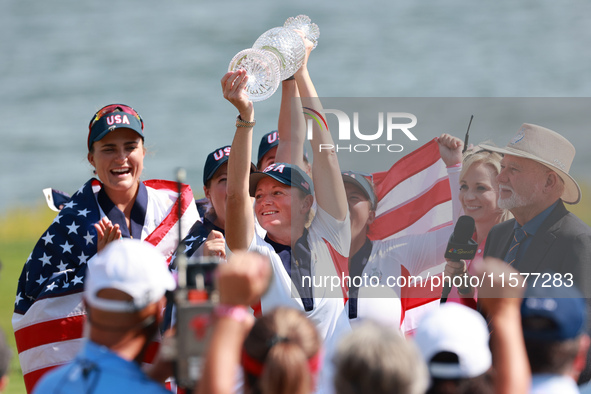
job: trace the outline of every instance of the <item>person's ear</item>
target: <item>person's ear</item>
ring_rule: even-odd
[[[314,199],[312,195],[308,194],[309,195],[306,195],[302,201],[302,209],[303,213],[307,213],[312,207]]]
[[[546,182],[545,184],[546,188],[553,188],[561,181],[557,173],[553,171],[551,171],[546,174]]]
[[[367,221],[367,225],[371,225],[375,220],[376,216],[375,210],[370,210],[369,216]]]
[[[211,196],[208,188],[204,185],[203,188],[204,194],[207,199],[211,202]]]
[[[94,160],[94,154],[90,152],[87,155],[87,159],[92,166],[96,168],[96,166]]]

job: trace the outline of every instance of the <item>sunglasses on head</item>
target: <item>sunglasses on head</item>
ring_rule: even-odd
[[[91,120],[89,124],[89,131],[91,130],[93,125],[100,119],[105,115],[117,111],[126,113],[131,115],[135,117],[140,121],[142,130],[144,129],[144,124],[142,119],[138,112],[131,107],[123,104],[112,104],[104,107],[98,110],[95,114]]]
[[[466,151],[464,155],[463,161],[474,155],[479,154],[487,153],[490,154],[497,154],[503,157],[503,154],[486,149],[481,148],[477,146],[475,149]]]

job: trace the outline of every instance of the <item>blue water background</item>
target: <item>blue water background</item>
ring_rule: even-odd
[[[141,113],[146,123],[146,143],[150,152],[145,161],[144,178],[173,178],[177,167],[185,167],[196,196],[201,193],[201,178],[205,156],[216,147],[230,143],[234,130],[235,109],[221,97],[220,79],[234,53],[249,47],[264,30],[281,25],[286,18],[302,13],[310,16],[321,28],[320,42],[308,65],[320,96],[330,97],[591,97],[591,31],[589,23],[591,3],[585,0],[559,2],[544,0],[478,2],[463,0],[400,0],[384,2],[324,1],[272,2],[260,0],[203,2],[184,0],[165,2],[153,0],[103,1],[25,1],[1,0],[0,5],[0,213],[42,201],[41,188],[52,187],[71,193],[90,177],[92,168],[86,161],[87,124],[94,111],[109,102],[129,103]],[[562,126],[560,114],[547,113],[549,126],[565,134],[576,145],[578,153],[572,171],[579,180],[591,181],[589,125],[583,121]],[[524,122],[534,122],[521,111],[508,111],[504,116],[473,125],[472,139],[478,141],[490,138],[503,146]],[[280,94],[256,105],[256,139],[276,127]],[[422,143],[444,131],[463,136],[469,117],[453,112],[440,115],[440,129],[425,131],[418,140]],[[586,100],[577,110],[583,118],[591,111]]]

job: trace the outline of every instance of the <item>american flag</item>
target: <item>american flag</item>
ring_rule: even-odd
[[[100,218],[99,209],[94,195],[101,187],[101,183],[94,179],[89,181],[72,196],[37,243],[25,264],[19,280],[12,323],[15,333],[17,348],[27,390],[31,392],[38,379],[51,369],[71,361],[81,346],[85,314],[82,304],[82,295],[88,260],[96,254],[97,235],[94,225]],[[151,180],[143,183],[155,193],[164,193],[172,202],[166,217],[145,240],[153,244],[166,256],[170,257],[178,243],[178,203],[177,184],[169,181]],[[199,219],[190,186],[182,185],[182,228],[188,229]],[[149,354],[153,356],[156,349],[150,349]]]
[[[434,139],[399,160],[387,171],[372,174],[378,201],[375,220],[370,227],[369,239],[374,240],[394,239],[404,235],[424,233],[452,225],[452,206],[450,186],[445,165],[441,159],[437,141]],[[424,288],[414,290],[405,286],[401,295],[404,316],[401,325],[402,332],[409,333],[413,331],[420,317],[429,309],[438,306],[441,293],[441,287],[430,293],[424,292]],[[443,270],[445,262],[442,254],[439,269]],[[401,271],[409,273],[403,266]]]
[[[183,247],[182,251],[189,260],[205,241],[212,230],[220,230],[212,225],[211,222],[206,221],[206,223],[199,221],[194,224],[183,241]],[[175,261],[177,255],[176,251],[172,256],[169,267],[172,270],[177,270],[178,268]]]

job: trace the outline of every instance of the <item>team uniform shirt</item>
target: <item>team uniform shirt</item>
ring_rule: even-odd
[[[379,321],[387,325],[400,328],[404,332],[412,332],[421,316],[429,310],[439,305],[439,299],[431,298],[430,284],[427,280],[427,275],[436,277],[441,271],[446,247],[453,230],[453,226],[447,226],[422,234],[413,234],[391,239],[371,241],[367,239],[365,244],[351,259],[350,275],[352,279],[357,276],[364,278],[360,286],[352,286],[349,290],[350,297],[346,305],[348,316],[352,324],[367,318]],[[461,213],[461,207],[459,201],[459,175],[462,167],[447,168],[452,198],[453,221],[455,222]],[[422,287],[415,285],[412,297],[424,298],[424,304],[420,307],[412,309],[413,313],[410,320],[403,303],[408,295],[410,276],[415,277],[420,276],[424,278]],[[401,290],[398,284],[406,288]]]
[[[294,251],[288,246],[273,243],[268,237],[264,239],[256,232],[247,250],[258,252],[269,257],[273,271],[272,279],[268,290],[261,299],[260,306],[263,315],[268,311],[280,306],[290,307],[302,311],[316,326],[324,346],[322,368],[317,379],[316,394],[332,392],[334,371],[331,360],[338,342],[343,335],[350,331],[350,326],[344,306],[344,297],[343,288],[338,284],[331,286],[331,280],[341,277],[342,273],[346,272],[347,258],[350,246],[350,223],[349,212],[343,221],[336,220],[318,205],[310,227],[296,243]],[[302,280],[307,276],[312,277],[311,281],[302,286]],[[294,256],[293,264],[291,259],[292,251]]]
[[[106,347],[97,344],[91,341],[86,341],[81,350],[76,356],[73,362],[57,369],[44,376],[34,390],[34,394],[71,393],[117,394],[115,393],[170,394],[163,386],[147,377],[137,363],[123,359]]]
[[[350,328],[344,306],[343,293],[340,286],[331,288],[330,283],[331,278],[340,276],[340,265],[346,264],[350,243],[350,221],[348,213],[344,221],[338,221],[318,206],[316,213],[305,238],[310,256],[310,281],[301,277],[306,283],[303,290],[305,294],[301,297],[295,285],[292,287],[292,279],[286,265],[272,245],[255,233],[248,249],[262,254],[270,258],[273,271],[273,278],[268,290],[261,300],[261,308],[263,314],[279,306],[285,306],[294,308],[304,312],[311,321],[315,324],[322,339],[327,340],[335,336],[338,337]],[[326,277],[329,285],[324,286]],[[296,266],[302,263],[296,259]]]
[[[132,212],[130,229],[125,223],[125,217],[101,192],[102,183],[94,179],[89,181],[73,195],[38,242],[25,264],[18,284],[13,317],[12,321],[21,365],[27,389],[29,393],[39,378],[49,370],[71,361],[82,345],[85,311],[82,304],[82,295],[87,264],[96,254],[97,233],[93,225],[106,215],[113,221],[120,224],[123,236],[137,238],[151,243],[167,257],[171,257],[178,243],[178,187],[175,182],[156,180],[144,181],[141,185]],[[181,227],[185,233],[199,218],[190,187],[186,185],[182,186]]]

